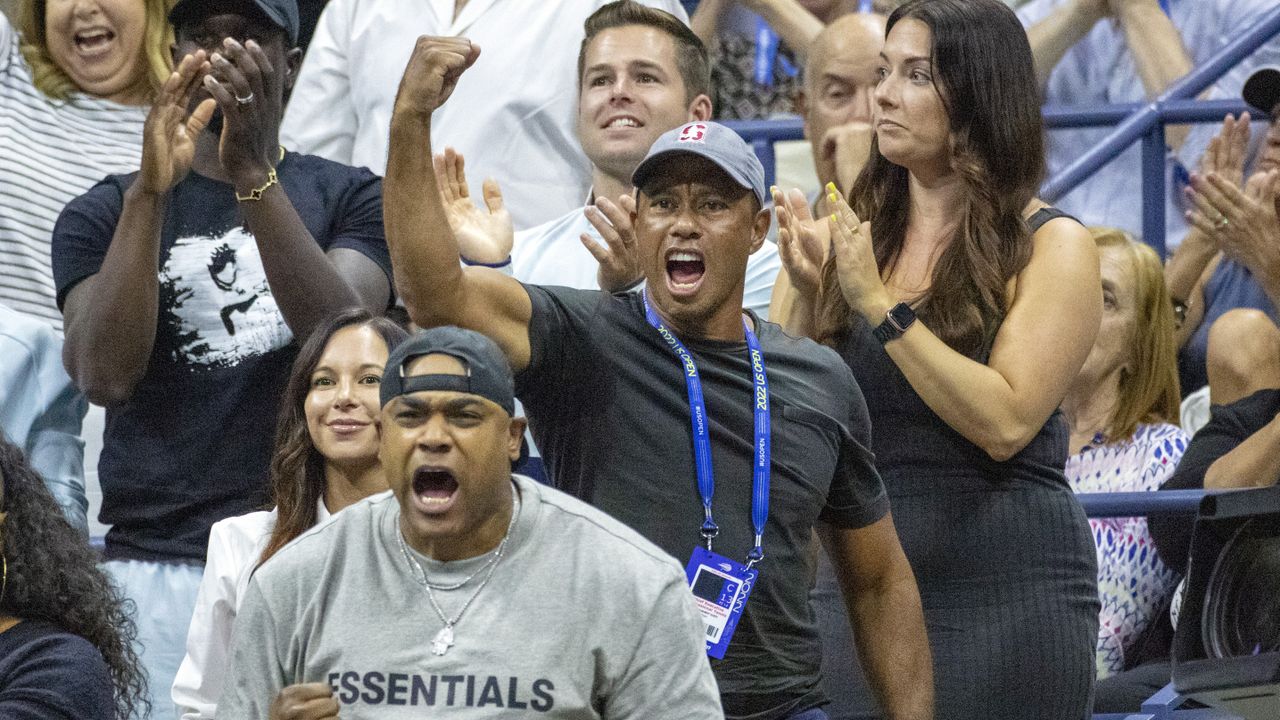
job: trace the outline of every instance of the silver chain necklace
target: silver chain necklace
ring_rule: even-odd
[[[398,527],[396,534],[400,549],[410,568],[411,575],[425,590],[432,608],[444,625],[432,640],[432,654],[442,657],[454,643],[453,627],[458,623],[469,607],[491,579],[497,564],[503,555],[512,533],[512,529],[519,511],[517,492],[513,487],[512,494],[512,512],[507,531],[490,560],[461,582],[447,586],[436,586],[429,583],[425,571],[417,560],[411,557],[404,541],[402,532]],[[476,589],[451,620],[446,616],[434,596],[433,589],[447,591],[463,587],[487,567],[487,572]]]

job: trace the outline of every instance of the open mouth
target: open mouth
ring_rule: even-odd
[[[705,262],[703,256],[698,252],[686,250],[672,250],[666,254],[666,272],[669,289],[675,294],[687,294],[696,291],[705,275]]]
[[[73,38],[77,51],[88,54],[94,54],[107,49],[116,36],[113,31],[103,28],[94,28],[76,32]]]
[[[419,509],[427,513],[438,513],[446,511],[452,504],[459,486],[456,479],[448,469],[425,466],[417,469],[414,474],[412,484],[413,496]]]

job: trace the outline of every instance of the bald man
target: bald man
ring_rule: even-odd
[[[806,66],[804,88],[799,101],[804,123],[805,136],[811,144],[815,168],[822,186],[832,181],[846,194],[869,155],[872,133],[871,118],[874,90],[878,80],[879,53],[885,36],[886,18],[882,15],[858,13],[842,16],[826,27],[815,39],[810,47]]]

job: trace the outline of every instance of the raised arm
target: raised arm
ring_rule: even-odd
[[[885,344],[886,351],[924,402],[952,428],[1000,462],[1011,458],[1032,440],[1062,400],[1089,353],[1099,327],[1102,301],[1098,251],[1089,233],[1080,225],[1064,218],[1047,222],[1032,238],[1032,259],[1015,280],[1010,308],[999,329],[987,364],[970,359],[948,346],[918,320],[902,336]],[[861,223],[841,197],[831,201],[839,208],[830,221],[833,248],[842,292],[850,306],[874,326],[880,324],[897,300],[891,296],[880,277],[871,244],[870,223]]]
[[[421,326],[456,325],[484,332],[502,347],[516,372],[528,366],[530,355],[528,328],[532,312],[530,298],[518,281],[486,267],[461,267],[458,245],[448,219],[434,170],[430,134],[432,113],[448,99],[463,72],[476,61],[481,49],[463,37],[419,37],[400,85],[391,122],[390,150],[384,186],[384,219],[397,288],[413,321]]]
[[[774,31],[785,45],[802,58],[806,55],[810,45],[824,27],[823,22],[795,0],[737,0],[742,6],[762,17]],[[718,34],[724,13],[735,0],[702,0],[698,5],[690,21],[691,28],[708,47]]]
[[[1114,14],[1121,26],[1148,100],[1153,100],[1170,87],[1175,81],[1189,73],[1194,64],[1175,25],[1156,0],[1109,0]],[[1190,129],[1186,124],[1167,127],[1166,143],[1173,148],[1180,147]]]
[[[1082,39],[1107,12],[1107,0],[1068,0],[1039,22],[1027,29],[1027,34],[1034,60],[1037,80],[1043,94],[1051,73],[1069,49]]]
[[[859,529],[823,528],[820,534],[832,563],[847,609],[861,664],[881,706],[890,720],[925,720],[933,717],[933,679],[931,658],[918,589],[911,567],[901,547],[891,516],[886,516],[872,525]]]
[[[158,313],[158,276],[161,226],[172,188],[189,172],[195,150],[195,141],[210,119],[215,103],[208,99],[188,115],[188,101],[203,72],[209,67],[202,50],[184,58],[165,84],[150,111],[144,129],[141,168],[136,180],[124,194],[123,206],[109,247],[98,272],[73,286],[64,303],[65,344],[63,358],[68,374],[94,404],[109,405],[127,401],[146,370],[155,339]]]

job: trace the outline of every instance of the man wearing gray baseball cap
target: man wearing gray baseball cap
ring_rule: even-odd
[[[497,341],[516,372],[515,387],[556,486],[594,505],[641,533],[683,563],[705,625],[703,637],[728,718],[825,718],[819,678],[820,644],[808,598],[813,530],[820,526],[850,609],[866,670],[889,718],[932,717],[932,675],[918,592],[892,523],[884,489],[868,448],[870,432],[865,403],[848,367],[828,347],[784,335],[780,327],[741,309],[747,257],[762,243],[769,224],[762,169],[746,143],[715,122],[690,122],[660,137],[633,177],[637,190],[633,227],[646,288],[640,294],[525,285],[488,268],[462,266],[433,170],[430,138],[431,118],[481,52],[465,38],[422,38],[408,64],[391,123],[391,145],[383,207],[397,286],[414,321],[423,326],[457,325],[477,330]]]
[[[511,369],[501,350],[485,335],[454,327],[438,327],[415,334],[390,353],[381,384],[380,460],[391,490],[352,507],[292,542],[255,572],[238,613],[229,684],[218,715],[235,718],[326,718],[394,720],[445,710],[449,717],[481,719],[521,710],[549,718],[673,718],[711,720],[723,718],[713,676],[703,654],[702,627],[679,565],[641,535],[579,500],[511,472],[523,436],[524,420],[513,418],[514,396]]]

